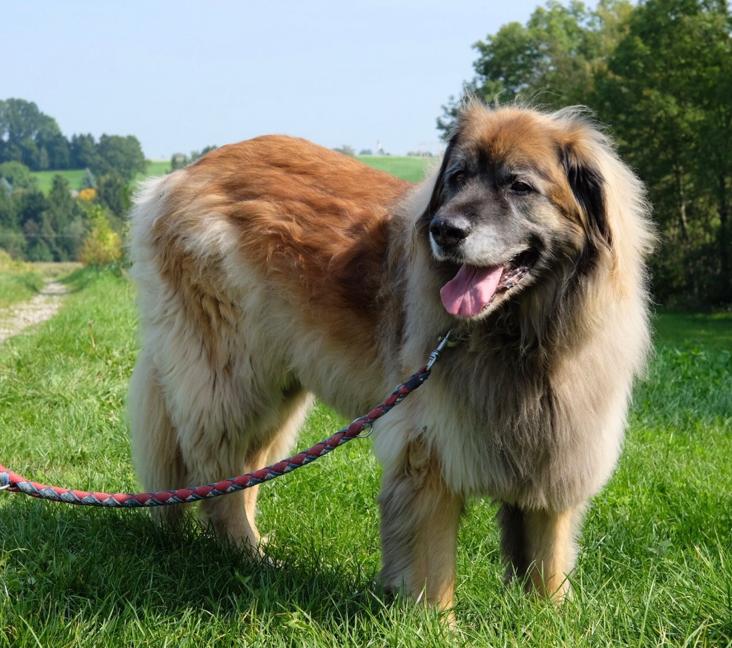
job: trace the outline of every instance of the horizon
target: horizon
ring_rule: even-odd
[[[409,0],[394,6],[384,0],[339,5],[321,0],[309,3],[279,2],[267,6],[245,7],[229,0],[204,7],[189,0],[178,2],[107,4],[81,0],[70,3],[44,1],[4,7],[7,32],[0,44],[0,54],[16,63],[4,70],[2,99],[16,97],[35,102],[41,111],[54,118],[67,138],[75,133],[136,135],[148,160],[162,160],[210,145],[218,146],[272,132],[305,137],[327,147],[352,146],[355,150],[383,148],[388,154],[403,155],[410,151],[438,152],[443,148],[435,123],[448,96],[460,93],[463,81],[473,77],[474,43],[511,21],[525,22],[540,2],[521,0],[505,7],[458,0],[447,10],[435,1]]]

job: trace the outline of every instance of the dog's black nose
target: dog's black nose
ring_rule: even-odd
[[[471,226],[469,221],[463,217],[456,216],[446,217],[436,216],[431,222],[429,230],[434,240],[440,247],[447,248],[455,246],[465,239],[469,234],[471,230]]]

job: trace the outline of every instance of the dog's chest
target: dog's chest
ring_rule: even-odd
[[[503,355],[456,353],[437,368],[430,384],[426,386],[416,407],[422,432],[440,454],[446,478],[457,491],[503,496],[531,487],[531,483],[557,452],[561,452],[561,442],[556,433],[556,398],[548,378],[539,367],[511,360]]]

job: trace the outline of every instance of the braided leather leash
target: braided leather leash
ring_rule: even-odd
[[[186,503],[217,497],[246,489],[281,476],[308,464],[329,453],[338,447],[356,438],[364,438],[362,432],[422,385],[429,377],[433,366],[448,343],[452,331],[447,331],[430,355],[426,365],[397,387],[385,401],[323,441],[289,458],[255,471],[213,483],[187,488],[137,493],[110,493],[75,490],[42,484],[28,480],[0,464],[0,490],[28,495],[36,498],[79,505],[119,508],[155,507]]]

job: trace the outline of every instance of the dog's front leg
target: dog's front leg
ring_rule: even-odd
[[[422,600],[442,610],[449,610],[453,604],[455,577],[456,543],[459,520],[463,505],[463,498],[450,491],[442,478],[439,462],[420,439],[414,439],[407,444],[398,461],[385,471],[380,498],[383,563],[381,582],[388,591],[404,591],[417,600]]]
[[[575,537],[583,516],[584,506],[579,506],[562,511],[536,510],[526,510],[513,505],[504,504],[499,511],[498,518],[502,528],[502,541],[504,554],[508,564],[508,577],[528,578],[527,585],[540,594],[560,604],[570,593],[570,583],[568,579],[576,559],[576,546]]]

